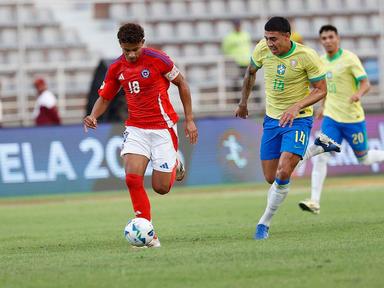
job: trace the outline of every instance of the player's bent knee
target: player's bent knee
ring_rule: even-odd
[[[265,175],[265,180],[270,184],[272,184],[273,183],[275,179],[275,175],[271,176],[269,175]]]
[[[152,187],[155,192],[159,194],[163,195],[167,194],[170,190],[170,186],[169,184],[167,185],[162,185],[156,184],[158,185],[153,185],[153,187]]]
[[[291,175],[291,173],[284,169],[278,169],[276,175],[277,178],[281,180],[285,180],[290,179]]]

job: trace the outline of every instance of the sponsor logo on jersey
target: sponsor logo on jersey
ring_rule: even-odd
[[[277,74],[280,75],[284,75],[286,70],[286,66],[282,64],[279,64],[277,67]]]
[[[293,68],[297,66],[298,63],[296,59],[292,59],[290,62],[291,67],[293,67]]]
[[[123,77],[123,73],[121,73],[118,78],[118,80],[123,81],[121,80],[125,80],[124,75]]]
[[[150,71],[147,69],[145,69],[141,71],[141,76],[144,78],[149,78],[150,74]]]

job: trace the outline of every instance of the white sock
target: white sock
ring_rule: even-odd
[[[307,148],[305,155],[303,157],[302,161],[307,160],[315,156],[324,152],[324,150],[321,146],[313,144],[311,146]]]
[[[303,159],[299,161],[296,167],[297,170],[306,160],[307,160],[311,158],[324,152],[324,150],[321,146],[313,144],[309,147],[308,147],[303,157]]]
[[[320,155],[314,160],[313,167],[311,177],[311,200],[319,204],[323,187],[324,181],[326,177],[327,173],[327,163],[330,157],[329,153],[325,153]]]
[[[359,159],[359,162],[362,164],[367,165],[371,165],[375,163],[382,162],[384,161],[384,150],[369,150],[366,156]]]
[[[289,184],[283,185],[278,185],[275,181],[271,186],[268,192],[268,197],[267,206],[264,213],[260,219],[258,223],[259,224],[263,224],[270,227],[270,223],[273,216],[276,212],[278,208],[284,200],[289,190]]]

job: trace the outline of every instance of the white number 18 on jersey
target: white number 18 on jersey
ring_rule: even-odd
[[[133,82],[128,82],[129,89],[131,94],[133,93],[137,93],[136,94],[140,92],[140,86],[138,81],[131,81]]]

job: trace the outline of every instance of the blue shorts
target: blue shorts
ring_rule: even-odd
[[[282,152],[289,152],[303,157],[307,148],[311,127],[312,129],[313,117],[308,117],[298,118],[293,121],[292,127],[285,126],[284,128],[279,126],[279,120],[265,116],[263,126],[263,135],[261,141],[260,156],[261,160],[279,159]]]
[[[324,116],[321,128],[322,132],[335,141],[340,144],[344,138],[349,144],[352,148],[358,158],[363,156],[366,154],[360,155],[362,154],[357,155],[356,152],[365,152],[368,148],[368,141],[367,136],[366,125],[365,120],[360,122],[354,123],[344,123],[338,122],[327,116]]]

